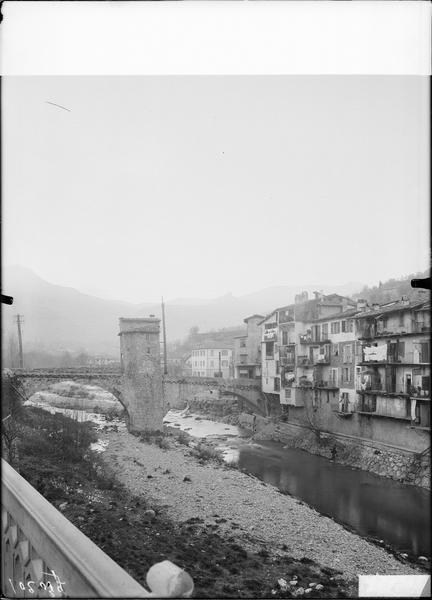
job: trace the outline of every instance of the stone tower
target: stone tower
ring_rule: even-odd
[[[120,318],[120,346],[122,374],[122,395],[128,411],[129,419],[128,427],[130,431],[162,431],[164,413],[162,372],[161,368],[159,335],[160,331],[160,319],[150,317],[146,318]]]

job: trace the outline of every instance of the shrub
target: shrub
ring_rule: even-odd
[[[117,418],[118,418],[118,414],[116,408],[114,407],[110,407],[105,414],[105,419],[108,421],[112,421]]]
[[[210,461],[212,460],[219,463],[223,463],[223,458],[220,452],[211,446],[206,445],[200,442],[196,447],[191,450],[191,454],[197,458],[204,461]]]
[[[165,437],[160,436],[160,437],[155,438],[155,443],[162,449],[166,450],[170,448],[171,447],[168,439]]]
[[[186,432],[180,431],[179,431],[177,436],[176,434],[176,439],[179,443],[183,445],[188,446],[190,441],[190,437]]]

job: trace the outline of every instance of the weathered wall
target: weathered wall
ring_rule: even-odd
[[[220,397],[215,396],[209,392],[209,395],[199,394],[188,401],[188,405],[191,411],[201,413],[212,418],[224,419],[225,417],[238,415],[238,402],[237,398],[224,396]]]
[[[164,403],[163,396],[162,375],[160,359],[159,324],[159,319],[153,318],[120,318],[120,347],[123,371],[122,384],[122,394],[128,407],[129,420],[128,427],[130,431],[154,431],[163,429]]]

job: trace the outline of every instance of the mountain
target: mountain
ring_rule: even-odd
[[[119,356],[118,323],[119,317],[147,316],[153,314],[160,317],[161,309],[160,304],[150,303],[135,304],[130,302],[107,300],[82,293],[73,288],[61,286],[47,282],[25,267],[6,267],[3,271],[3,291],[14,297],[13,306],[4,306],[2,313],[4,343],[16,335],[15,314],[24,315],[23,338],[25,350],[61,351],[102,353]],[[168,341],[182,339],[187,335],[191,327],[196,326],[202,331],[227,327],[243,326],[243,318],[255,313],[266,314],[275,308],[293,302],[295,294],[304,289],[338,293],[342,295],[351,295],[363,288],[361,283],[350,283],[343,286],[328,288],[317,286],[289,286],[273,287],[238,297],[228,294],[211,300],[193,299],[177,299],[166,303],[166,321]]]

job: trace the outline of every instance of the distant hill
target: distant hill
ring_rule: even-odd
[[[161,310],[159,303],[134,303],[101,299],[81,292],[73,288],[56,285],[45,281],[29,269],[22,267],[6,267],[2,273],[4,293],[14,297],[14,305],[3,307],[3,347],[11,338],[16,340],[16,325],[13,317],[18,313],[24,315],[23,336],[25,350],[85,352],[92,353],[104,353],[117,357],[119,352],[118,329],[118,317],[147,316],[152,313],[160,318]],[[200,331],[233,327],[243,328],[243,318],[255,313],[266,314],[275,308],[293,302],[295,294],[305,289],[311,292],[316,289],[350,296],[362,288],[362,283],[349,283],[344,286],[325,288],[318,286],[284,286],[267,288],[253,293],[237,297],[229,294],[210,300],[193,299],[187,300],[178,299],[166,303],[167,341],[185,339],[192,327],[197,326]]]
[[[427,271],[415,273],[396,279],[394,278],[381,282],[376,286],[365,286],[353,297],[357,298],[362,298],[368,301],[370,304],[375,303],[382,304],[399,299],[403,296],[407,296],[411,300],[427,298],[430,292],[411,287],[411,279],[424,279],[431,274]]]

